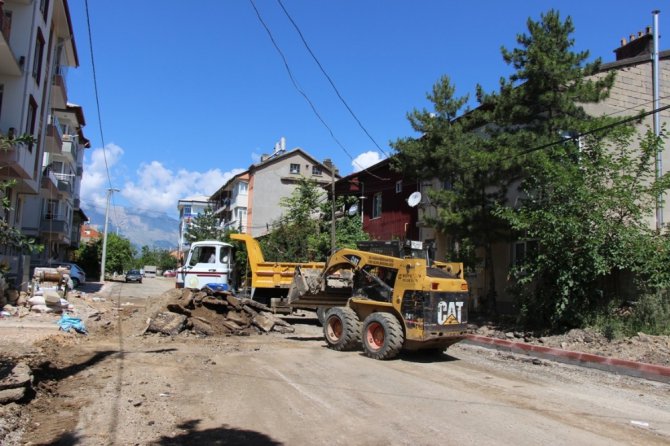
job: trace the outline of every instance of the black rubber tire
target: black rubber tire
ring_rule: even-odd
[[[139,281],[140,285],[142,283],[142,279],[140,279]]]
[[[404,342],[404,336],[402,326],[396,317],[389,313],[377,312],[369,315],[364,321],[361,336],[364,351],[365,355],[371,358],[381,360],[393,359],[399,354]]]
[[[330,308],[322,307],[318,307],[316,310],[317,320],[318,318],[319,325],[324,326],[326,318],[326,315],[329,309]]]
[[[325,316],[325,322],[323,326],[324,336],[329,347],[334,350],[339,351],[344,351],[356,349],[360,344],[361,323],[357,315],[351,308],[345,307],[335,307],[329,309]]]
[[[80,284],[79,280],[75,278],[71,278],[71,279],[73,283],[73,288],[77,288]]]

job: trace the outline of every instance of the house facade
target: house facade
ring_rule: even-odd
[[[325,185],[338,178],[335,167],[329,160],[319,162],[301,148],[296,148],[289,151],[285,149],[285,143],[283,139],[275,147],[275,151],[269,155],[262,155],[260,162],[251,165],[248,170],[234,177],[213,194],[210,199],[214,204],[215,213],[219,215],[221,228],[233,229],[259,237],[271,232],[273,223],[281,217],[283,210],[280,204],[282,198],[290,197],[302,178],[314,180],[321,186]]]
[[[348,212],[358,212],[361,216],[363,230],[376,240],[421,240],[421,231],[418,206],[411,206],[408,202],[409,197],[419,190],[420,184],[415,180],[409,179],[391,168],[391,159],[386,159],[363,170],[351,174],[338,180],[335,186],[335,195],[340,196],[355,196],[360,200],[355,210],[349,209]]]
[[[198,195],[179,200],[177,206],[179,214],[179,230],[178,249],[184,259],[184,253],[188,251],[190,247],[190,243],[185,239],[185,235],[188,231],[188,227],[192,223],[193,219],[203,212],[209,207],[213,206],[208,196]]]
[[[42,253],[34,255],[31,263],[38,263],[49,259],[67,260],[79,242],[79,223],[86,218],[80,207],[79,188],[83,170],[83,149],[89,145],[81,130],[85,124],[81,107],[68,103],[67,86],[67,73],[69,68],[77,67],[79,63],[67,0],[6,0],[0,4],[0,132],[9,137],[27,134],[35,138],[31,144],[14,143],[0,153],[0,174],[4,180],[12,180],[14,185],[5,192],[10,204],[10,210],[3,216],[12,227],[20,229],[23,234],[36,238],[45,248]],[[2,254],[23,267],[26,260],[8,247],[0,247]]]

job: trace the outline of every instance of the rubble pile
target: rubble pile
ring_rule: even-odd
[[[172,294],[172,298],[166,306],[166,311],[160,311],[154,314],[149,320],[145,332],[158,333],[173,336],[185,330],[189,330],[196,334],[208,336],[223,335],[249,335],[255,333],[266,333],[270,332],[293,333],[294,329],[290,324],[274,315],[266,305],[250,299],[236,297],[229,293],[206,288],[202,291],[195,291],[187,289],[175,290]]]
[[[31,369],[24,363],[20,362],[16,363],[10,362],[0,362],[0,404],[6,404],[22,400],[28,392],[32,390],[33,376]]]

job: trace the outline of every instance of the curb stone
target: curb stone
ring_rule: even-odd
[[[670,384],[670,367],[608,357],[588,353],[576,352],[555,348],[530,344],[471,334],[466,336],[462,343],[505,351],[510,351],[548,360],[574,365],[596,369],[612,373],[642,378]]]

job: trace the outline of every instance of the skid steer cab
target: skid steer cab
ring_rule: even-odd
[[[224,242],[214,241],[201,241],[192,243],[184,265],[177,270],[176,283],[176,288],[188,288],[201,290],[209,284],[215,284],[220,285],[219,289],[226,290],[232,290],[233,270],[233,249],[232,245]]]

